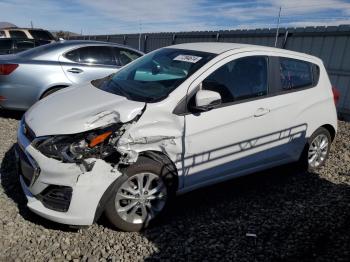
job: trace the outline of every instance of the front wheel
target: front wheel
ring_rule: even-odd
[[[158,217],[168,204],[169,200],[174,194],[174,174],[167,168],[165,164],[147,157],[141,156],[135,164],[129,166],[121,177],[117,180],[113,195],[107,204],[105,212],[110,222],[118,228],[125,231],[139,231],[147,226],[153,220]]]

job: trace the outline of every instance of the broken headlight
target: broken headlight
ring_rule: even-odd
[[[103,158],[109,155],[113,151],[113,146],[108,143],[108,141],[115,139],[117,134],[118,127],[114,125],[108,127],[78,134],[72,135],[63,135],[44,137],[38,138],[33,141],[33,146],[43,154],[48,157],[63,161],[64,162],[78,162],[87,158]]]

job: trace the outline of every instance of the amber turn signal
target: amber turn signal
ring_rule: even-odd
[[[91,148],[101,143],[109,137],[112,133],[112,131],[109,131],[107,132],[97,136],[90,141],[89,146]]]

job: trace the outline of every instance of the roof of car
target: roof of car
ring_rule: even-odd
[[[136,51],[140,53],[144,53],[143,52],[138,50],[131,47],[116,43],[110,42],[99,41],[89,40],[60,40],[62,41],[57,41],[55,44],[63,46],[67,46],[86,45],[100,45],[98,44],[105,45],[114,45],[112,46],[127,48]]]
[[[239,49],[243,49],[246,51],[276,51],[281,52],[287,54],[296,55],[306,57],[312,59],[317,59],[319,58],[306,54],[292,51],[284,49],[264,46],[256,45],[245,44],[235,43],[213,42],[200,42],[196,43],[187,43],[168,46],[168,48],[172,48],[192,50],[212,53],[216,54],[220,54],[226,52],[230,50]]]
[[[9,27],[4,27],[1,29],[8,30],[36,30],[47,31],[47,30],[40,28],[26,28],[22,27],[24,28],[20,27],[22,28],[16,26],[13,26]]]
[[[96,41],[90,40],[59,40],[61,41],[54,42],[44,46],[49,47],[51,49],[45,48],[45,52],[49,51],[47,50],[53,51],[65,49],[71,47],[79,46],[98,45],[106,45],[113,46],[130,49],[141,54],[144,52],[135,49],[131,47],[111,42]]]
[[[57,43],[68,46],[69,45],[76,45],[93,44],[106,44],[110,45],[123,46],[121,45],[116,43],[110,42],[99,41],[89,40],[60,40],[62,41],[57,41]]]
[[[43,60],[47,60],[56,59],[57,56],[71,49],[93,45],[106,45],[119,47],[128,49],[143,55],[143,52],[137,50],[129,47],[114,43],[110,42],[95,41],[85,40],[62,40],[64,41],[59,41],[43,45],[33,48],[27,50],[19,53],[16,55],[19,57],[28,59],[39,58]]]

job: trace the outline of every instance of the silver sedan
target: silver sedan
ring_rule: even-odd
[[[129,48],[125,46],[112,43],[93,41],[61,41],[28,50],[14,55],[0,55],[0,108],[19,110],[26,110],[37,101],[58,90],[72,85],[87,82],[96,79],[105,77],[115,72],[121,67],[143,55],[140,51]]]

